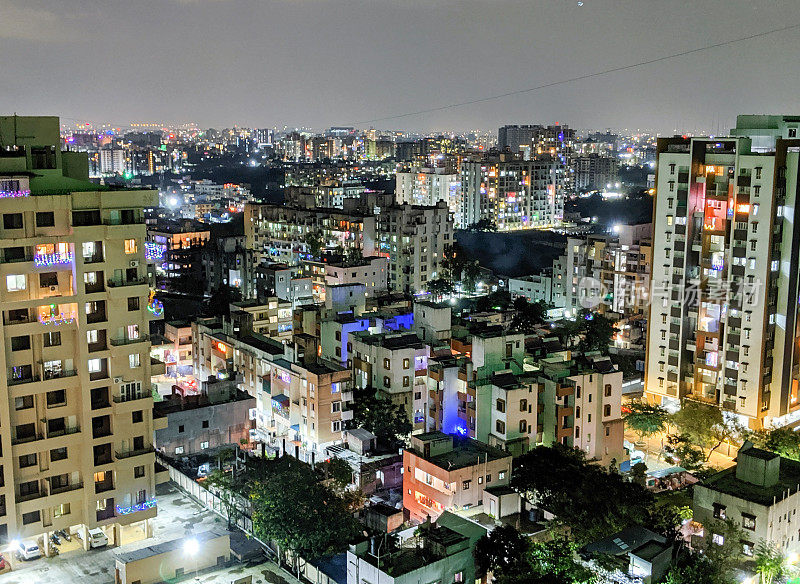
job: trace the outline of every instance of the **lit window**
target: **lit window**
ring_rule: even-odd
[[[200,443],[200,448],[202,449],[206,449],[209,447],[209,443],[208,441],[204,441]]]
[[[93,373],[101,371],[101,359],[98,358],[94,359],[90,359],[88,362],[88,369],[90,373]]]
[[[137,252],[137,244],[136,239],[131,238],[124,241],[124,250],[126,254],[133,254]]]
[[[133,354],[129,355],[129,364],[131,368],[135,368],[140,366],[140,356],[137,352]]]
[[[19,275],[7,275],[7,290],[10,292],[20,291],[26,289],[26,276],[23,274]]]

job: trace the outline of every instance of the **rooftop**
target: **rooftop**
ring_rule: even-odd
[[[423,442],[431,440],[437,440],[445,438],[453,438],[453,450],[426,457],[420,451],[412,450],[414,454],[440,468],[449,471],[455,470],[472,466],[476,464],[505,459],[511,460],[511,455],[504,451],[479,441],[467,437],[455,436],[449,436],[441,432],[436,431],[417,435],[413,437]]]
[[[701,483],[703,487],[760,505],[769,506],[775,501],[780,501],[790,495],[797,493],[800,485],[800,462],[785,458],[780,459],[778,482],[774,485],[766,487],[756,485],[742,480],[736,477],[736,465],[713,475]],[[763,460],[769,460],[761,453],[765,451],[760,451],[754,455]]]
[[[129,546],[123,546],[117,549],[114,553],[115,559],[125,564],[131,562],[178,550],[182,550],[187,538],[180,538],[152,545],[136,548],[137,544],[133,544]],[[202,547],[202,543],[220,538],[230,534],[228,531],[218,527],[213,527],[207,531],[192,536]]]
[[[354,333],[355,338],[359,341],[365,344],[384,347],[390,350],[415,349],[425,348],[426,343],[419,338],[416,333],[397,333],[399,334],[385,333],[371,334],[365,331]]]

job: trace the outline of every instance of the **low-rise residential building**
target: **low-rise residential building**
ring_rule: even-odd
[[[619,464],[624,460],[624,423],[621,410],[623,375],[608,358],[596,353],[578,354],[567,351],[540,359],[533,365],[538,374],[540,415],[537,419],[539,442],[545,444],[559,443],[584,450],[588,458],[599,461],[604,465]]]
[[[313,302],[314,294],[313,282],[311,278],[303,276],[296,267],[278,263],[268,263],[254,268],[254,273],[257,298],[274,297],[291,302],[294,307]]]
[[[342,443],[346,423],[353,418],[352,403],[351,371],[334,363],[317,359],[315,355],[306,354],[306,358],[299,362],[291,362],[285,359],[276,359],[271,365],[269,376],[264,382],[269,391],[271,398],[266,410],[262,413],[266,423],[270,446],[284,452],[307,460],[314,455],[321,459],[327,447]]]
[[[347,553],[347,584],[417,584],[424,582],[457,583],[465,582],[470,584],[476,581],[474,550],[476,542],[487,533],[486,528],[466,518],[450,513],[443,513],[434,524],[428,523],[396,533],[396,537],[376,536],[369,540],[355,545],[351,545]]]
[[[231,303],[230,308],[230,318],[233,324],[233,332],[237,333],[246,331],[260,334],[285,343],[291,340],[293,328],[293,316],[292,303],[276,297],[250,301]]]
[[[319,325],[320,355],[324,358],[330,359],[340,363],[348,368],[352,367],[352,357],[353,345],[349,335],[354,332],[367,331],[373,334],[391,331],[411,330],[414,322],[413,314],[404,309],[387,309],[370,312],[365,312],[358,316],[351,312],[343,312],[322,320]]]
[[[353,284],[363,284],[365,288],[365,295],[372,296],[385,292],[388,288],[388,257],[373,256],[350,262],[324,264],[325,272],[325,283],[330,285]]]
[[[431,345],[423,341],[414,333],[384,333],[372,334],[367,331],[351,333],[352,345],[351,357],[355,386],[361,388],[373,387],[379,394],[391,399],[393,403],[404,405],[415,430],[424,429],[427,398],[425,394],[425,377],[427,373],[427,362],[432,350]]]
[[[542,273],[544,274],[526,276],[515,278],[509,278],[508,283],[508,289],[512,299],[523,297],[530,302],[544,302],[549,304],[553,302],[553,283],[552,273]]]
[[[154,417],[166,418],[166,426],[156,429],[154,439],[156,449],[169,457],[178,457],[228,445],[238,445],[243,442],[249,442],[251,425],[255,426],[254,418],[256,399],[248,393],[237,388],[234,380],[219,380],[212,377],[201,384],[200,394],[183,396],[177,393],[165,396],[163,400],[154,404]]]
[[[718,528],[721,522],[732,519],[742,531],[741,552],[743,560],[753,556],[756,544],[763,541],[776,545],[786,557],[800,553],[800,520],[797,515],[797,510],[800,505],[800,462],[795,461],[755,447],[749,442],[745,442],[738,452],[736,459],[737,464],[713,475],[693,488],[693,519],[702,525],[702,529],[696,537],[711,538],[712,542],[720,545],[724,544],[725,531]]]
[[[511,454],[470,438],[448,435],[438,431],[412,435],[410,448],[404,450],[403,504],[412,522],[424,522],[428,517],[435,519],[445,511],[470,509],[481,504],[484,488],[509,485],[511,472]]]
[[[165,323],[164,337],[170,342],[171,347],[164,349],[164,362],[166,366],[166,376],[178,379],[184,376],[190,376],[193,372],[192,336],[191,321],[169,321]]]

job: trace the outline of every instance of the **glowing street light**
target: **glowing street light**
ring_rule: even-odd
[[[183,546],[183,550],[186,555],[194,558],[195,568],[195,580],[198,580],[198,574],[197,557],[199,550],[200,546],[198,541],[194,538],[190,538],[185,541]]]

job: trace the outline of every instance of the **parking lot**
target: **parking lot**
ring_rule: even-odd
[[[0,584],[50,584],[54,583],[109,584],[114,583],[114,552],[117,547],[105,547],[85,551],[75,544],[77,537],[73,541],[61,546],[66,551],[60,551],[58,556],[28,561],[17,561],[11,553],[3,552],[4,557],[13,565],[11,571],[0,574]],[[154,544],[182,537],[189,534],[202,532],[214,525],[223,525],[224,521],[213,513],[204,509],[171,484],[159,486],[157,491],[158,503],[158,515],[153,521],[153,538],[148,541]],[[296,580],[280,570],[271,562],[251,567],[235,566],[209,573],[200,573],[198,581],[208,584],[228,583],[247,575],[253,575],[253,582],[263,584],[297,584]]]

